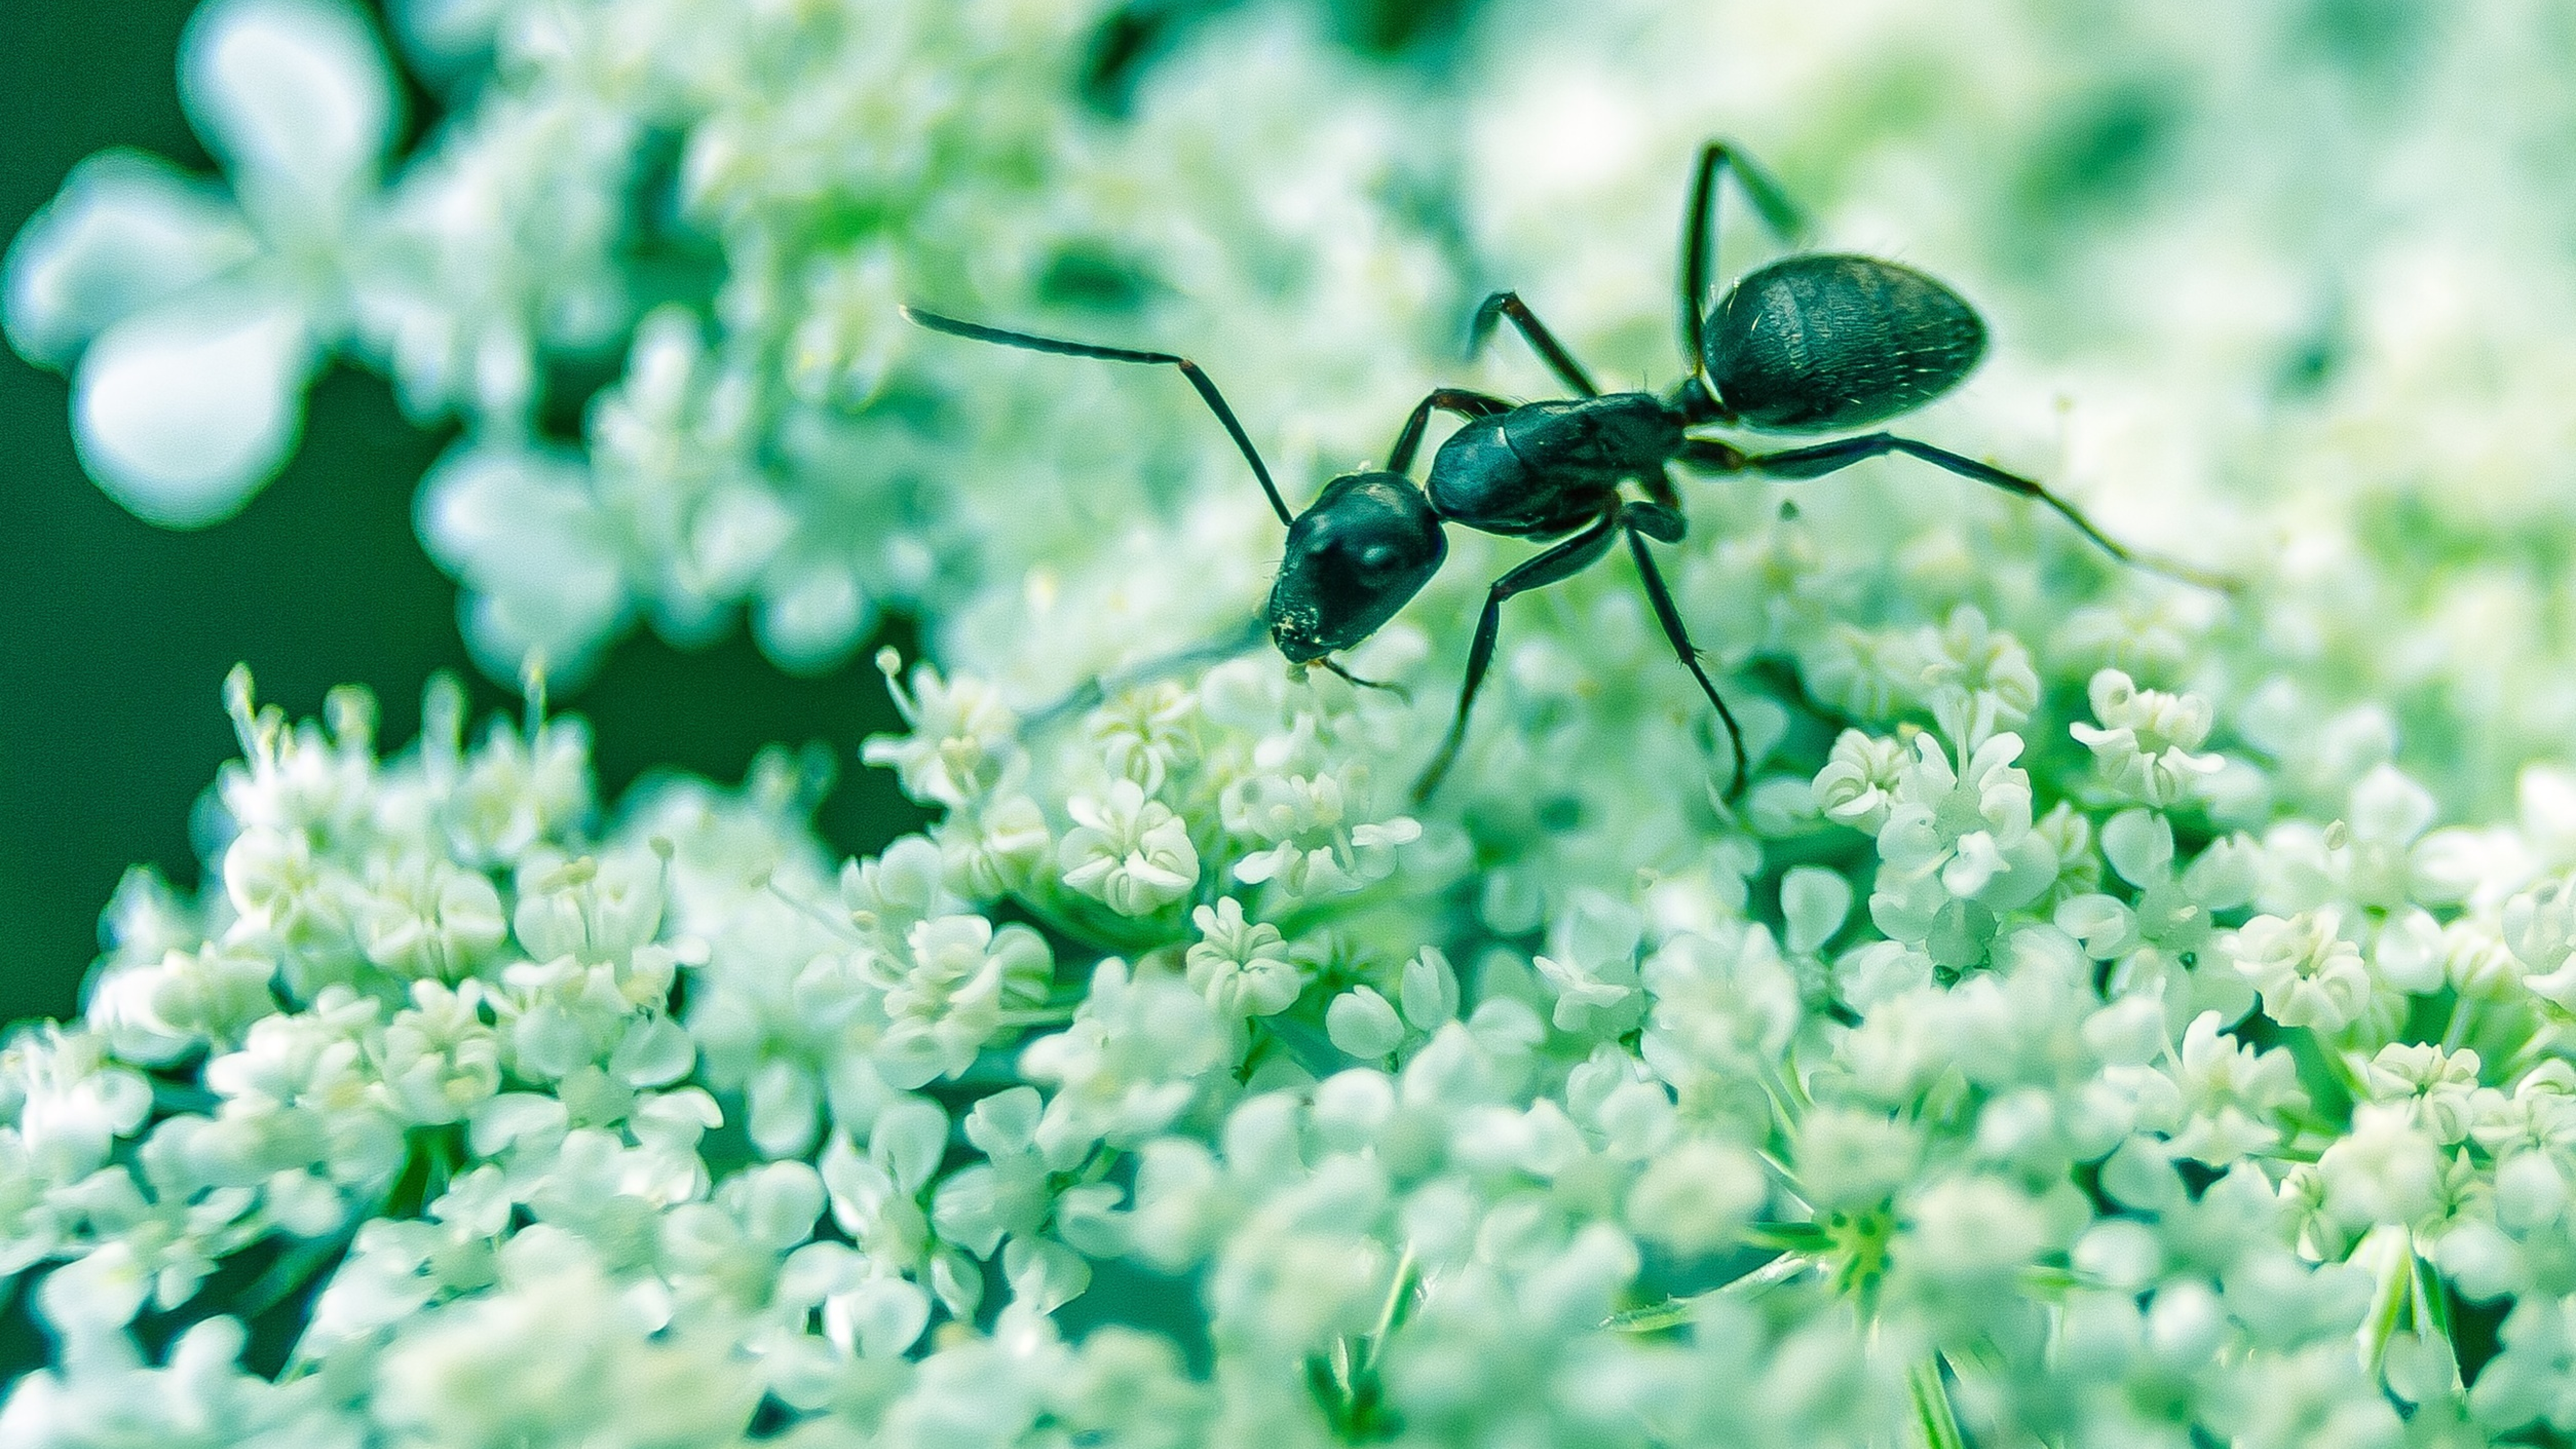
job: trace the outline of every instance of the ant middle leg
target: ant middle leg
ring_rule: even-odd
[[[1686,216],[1679,294],[1678,317],[1687,364],[1697,373],[1703,366],[1703,336],[1710,278],[1715,269],[1717,250],[1717,176],[1721,167],[1730,170],[1768,227],[1782,240],[1794,243],[1806,230],[1803,212],[1773,177],[1726,141],[1712,139],[1700,152]]]
[[[1748,758],[1739,724],[1703,666],[1699,649],[1691,642],[1679,612],[1645,542],[1649,535],[1668,543],[1678,541],[1678,514],[1669,519],[1655,516],[1666,512],[1649,504],[1629,504],[1619,515],[1647,594],[1659,622],[1676,653],[1714,707],[1728,737],[1733,759],[1732,777],[1724,798],[1731,801],[1743,794],[1748,782]]]
[[[1479,306],[1471,324],[1468,355],[1471,360],[1489,339],[1499,320],[1508,317],[1543,361],[1580,397],[1591,398],[1601,395],[1587,373],[1513,290],[1491,293]]]
[[[1453,722],[1439,750],[1414,787],[1412,796],[1417,805],[1427,800],[1445,777],[1462,744],[1472,704],[1492,661],[1498,640],[1500,609],[1503,601],[1517,594],[1563,580],[1598,561],[1610,549],[1621,515],[1612,510],[1577,534],[1514,567],[1491,585],[1474,638]]]
[[[1174,354],[1089,344],[997,328],[956,319],[907,304],[897,309],[909,320],[927,329],[962,338],[1039,352],[1103,360],[1177,367],[1214,413],[1246,459],[1283,525],[1291,524],[1294,518],[1252,441],[1207,374],[1193,360]]]
[[[2103,551],[2121,563],[2226,594],[2241,588],[2239,581],[2187,564],[2139,553],[2107,536],[2076,508],[2035,481],[1930,444],[1882,432],[1779,452],[1737,456],[1739,469],[1787,479],[1812,479],[1887,453],[1902,453],[1979,483],[2038,501],[2052,509]]]
[[[1472,420],[1508,411],[1513,405],[1507,400],[1487,394],[1463,389],[1441,388],[1427,395],[1411,412],[1389,454],[1385,471],[1401,474],[1407,473],[1417,452],[1431,413],[1436,410],[1450,413],[1463,419]]]

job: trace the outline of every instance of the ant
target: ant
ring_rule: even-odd
[[[1731,172],[1769,228],[1786,240],[1804,230],[1796,208],[1770,176],[1722,141],[1701,149],[1684,232],[1677,314],[1690,374],[1667,392],[1604,393],[1514,291],[1491,294],[1474,314],[1471,351],[1506,319],[1577,397],[1519,404],[1470,389],[1436,388],[1411,410],[1383,468],[1333,478],[1303,514],[1292,514],[1249,437],[1204,370],[1180,355],[1102,346],[997,329],[905,306],[908,319],[942,333],[1031,351],[1179,368],[1232,437],[1289,534],[1264,617],[1273,641],[1291,664],[1322,667],[1365,686],[1329,656],[1366,640],[1427,583],[1447,557],[1444,523],[1552,544],[1494,580],[1486,596],[1450,730],[1412,791],[1417,804],[1437,789],[1461,748],[1470,711],[1496,650],[1503,601],[1582,572],[1626,539],[1654,614],[1674,651],[1713,706],[1732,746],[1731,800],[1747,787],[1747,760],[1739,725],[1703,666],[1647,542],[1680,543],[1687,529],[1669,467],[1804,480],[1894,451],[2047,505],[2113,558],[2211,588],[2227,587],[2208,574],[2132,553],[2035,481],[1915,440],[1880,431],[1786,450],[1750,452],[1692,430],[1728,426],[1787,433],[1844,431],[1918,409],[1959,383],[1983,356],[1986,329],[1976,311],[1939,281],[1894,262],[1854,254],[1793,253],[1744,276],[1708,309],[1720,169]],[[1435,410],[1464,420],[1433,456],[1426,489],[1408,475]],[[1620,485],[1634,481],[1647,497],[1627,499]]]

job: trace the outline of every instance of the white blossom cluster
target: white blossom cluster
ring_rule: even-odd
[[[1435,83],[1339,59],[1281,14],[1236,14],[1156,67],[1128,124],[1084,117],[1065,81],[1092,11],[617,0],[408,8],[408,40],[457,110],[382,186],[390,114],[374,38],[323,0],[215,0],[191,40],[189,94],[233,182],[225,200],[131,157],[94,161],[14,253],[12,339],[75,368],[84,445],[106,484],[159,518],[219,514],[287,445],[303,370],[328,347],[379,360],[417,406],[473,420],[424,493],[427,540],[472,592],[487,657],[581,662],[631,614],[685,640],[745,605],[782,664],[837,658],[883,598],[925,609],[939,664],[880,660],[908,729],[863,746],[937,821],[835,874],[803,825],[821,773],[773,756],[737,791],[669,781],[603,813],[577,723],[537,717],[469,748],[448,690],[417,747],[379,760],[362,698],[299,727],[233,693],[242,738],[201,900],[136,877],[79,1023],[22,1027],[0,1058],[0,1270],[31,1297],[55,1350],[0,1406],[9,1444],[1764,1445],[2563,1445],[2576,1418],[2576,755],[2569,754],[2564,408],[2576,308],[2544,264],[2570,240],[2551,129],[2576,110],[2546,8],[2234,7],[1484,5]],[[2238,579],[2223,591],[2115,567],[2053,516],[1902,461],[1811,484],[1685,479],[1691,537],[1656,554],[1745,728],[1751,790],[1622,559],[1515,601],[1456,774],[1418,801],[1481,592],[1520,549],[1454,529],[1448,569],[1348,663],[1384,690],[1208,644],[1253,616],[1279,540],[1235,453],[1178,378],[905,331],[905,299],[1005,323],[1063,314],[1110,342],[1193,336],[1290,488],[1367,457],[1432,379],[1534,391],[1532,364],[1425,361],[1443,305],[1512,283],[1604,378],[1672,379],[1670,241],[1691,155],[1714,133],[1757,141],[1840,245],[1919,260],[1987,305],[2000,355],[1976,384],[1899,427],[2045,475],[2122,540]],[[548,366],[623,353],[576,450],[542,438]],[[1773,253],[1730,194],[1725,273]],[[2415,164],[2348,166],[2372,139]]]

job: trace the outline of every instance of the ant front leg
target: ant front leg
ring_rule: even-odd
[[[1386,471],[1399,474],[1407,473],[1418,450],[1430,415],[1434,410],[1443,411],[1469,421],[1509,411],[1513,405],[1507,400],[1471,390],[1443,388],[1433,391],[1413,408],[1389,455]]]
[[[1783,241],[1795,244],[1807,227],[1802,212],[1773,177],[1726,142],[1714,139],[1703,147],[1698,162],[1685,221],[1678,314],[1686,360],[1695,373],[1703,368],[1703,334],[1710,278],[1717,264],[1717,175],[1721,167],[1730,170],[1769,228]]]
[[[1318,665],[1356,687],[1386,691],[1396,696],[1398,700],[1410,704],[1411,692],[1405,686],[1391,682],[1369,679],[1357,675],[1335,660],[1327,657],[1315,661]]]
[[[2185,564],[2140,554],[2108,537],[2079,511],[2035,481],[1929,444],[1882,432],[1779,452],[1737,456],[1741,469],[1779,478],[1812,479],[1887,453],[1903,453],[1979,483],[2039,501],[2059,514],[2094,544],[2120,562],[2218,592],[2231,593],[2242,587],[2237,581]]]
[[[1491,585],[1475,635],[1452,726],[1434,758],[1414,787],[1413,798],[1417,805],[1427,801],[1454,762],[1463,740],[1471,706],[1496,651],[1501,604],[1511,596],[1563,580],[1598,561],[1610,548],[1621,514],[1611,511],[1579,533],[1516,566]]]
[[[1749,780],[1747,755],[1739,724],[1705,670],[1699,651],[1689,638],[1681,616],[1646,544],[1649,536],[1668,543],[1678,542],[1682,535],[1680,515],[1651,504],[1629,504],[1619,515],[1652,607],[1673,649],[1714,707],[1727,734],[1733,757],[1732,778],[1724,798],[1731,801],[1743,794]]]
[[[1579,397],[1592,398],[1601,394],[1582,367],[1515,293],[1508,290],[1490,294],[1478,308],[1471,325],[1468,355],[1471,360],[1481,350],[1501,318],[1508,317],[1537,354]]]

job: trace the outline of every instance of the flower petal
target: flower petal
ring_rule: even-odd
[[[90,157],[74,168],[57,197],[35,216],[11,246],[6,263],[6,318],[9,341],[30,361],[67,369],[82,347],[104,329],[235,266],[253,255],[257,244],[239,213],[219,193],[160,160],[131,151],[109,151]]]
[[[625,624],[630,605],[618,550],[582,466],[574,462],[518,447],[467,444],[451,451],[424,477],[415,511],[417,531],[434,560],[468,589],[467,632],[479,664],[499,678],[512,678],[523,661],[541,655],[551,680],[565,686],[584,678],[605,643]]]
[[[316,358],[302,314],[289,303],[237,295],[201,298],[125,320],[102,334],[82,357],[76,377],[75,424],[81,458],[88,471],[115,500],[146,521],[175,528],[203,527],[233,515],[277,472],[299,438],[303,392]]]
[[[214,0],[193,17],[183,43],[180,91],[193,122],[209,149],[227,161],[238,188],[249,192],[273,184],[308,200],[338,198],[376,166],[393,139],[396,112],[387,59],[371,27],[350,7],[325,0]]]

